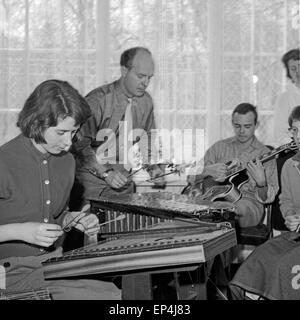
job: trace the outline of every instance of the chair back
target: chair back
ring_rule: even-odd
[[[288,231],[288,228],[285,226],[283,217],[280,209],[279,196],[281,192],[281,174],[282,168],[286,160],[287,160],[296,154],[297,151],[292,151],[285,154],[281,154],[276,160],[277,165],[278,179],[279,190],[271,207],[271,223],[272,229],[274,229],[280,231]]]

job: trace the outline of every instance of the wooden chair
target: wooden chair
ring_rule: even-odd
[[[272,204],[267,204],[264,209],[265,211],[265,216],[263,221],[257,225],[255,226],[242,228],[236,225],[237,240],[238,244],[247,245],[257,246],[265,242],[271,238],[272,236],[271,214],[272,212]]]

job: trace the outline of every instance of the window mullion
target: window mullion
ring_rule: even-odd
[[[101,85],[110,80],[109,55],[109,51],[110,45],[109,41],[110,25],[110,5],[109,0],[97,0],[96,29],[96,77],[97,85]]]
[[[29,11],[29,7],[30,5],[29,0],[25,0],[25,57],[24,55],[25,63],[25,69],[26,89],[26,95],[29,95],[30,89],[30,71],[29,73],[30,66],[29,68],[30,62],[30,49],[29,40],[30,42],[29,33],[29,19],[30,19],[29,15],[30,15]]]
[[[221,138],[221,105],[222,85],[223,63],[223,6],[222,1],[216,0],[208,0],[208,54],[209,58],[208,73],[208,91],[207,114],[205,136],[206,148]]]

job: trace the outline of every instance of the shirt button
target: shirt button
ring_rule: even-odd
[[[51,201],[49,200],[47,200],[46,203],[48,205],[50,205]]]
[[[48,221],[48,218],[44,218],[44,222],[47,223],[48,223],[49,219]]]
[[[45,184],[48,185],[49,185],[50,181],[49,180],[45,180]]]
[[[47,160],[43,160],[43,164],[46,165],[47,164]]]

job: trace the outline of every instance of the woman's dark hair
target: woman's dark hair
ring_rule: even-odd
[[[254,117],[255,124],[257,124],[258,116],[258,114],[255,106],[249,103],[242,103],[238,105],[237,105],[235,109],[233,110],[232,115],[232,119],[235,113],[242,114],[247,114],[249,112],[253,112],[255,119]]]
[[[286,69],[286,74],[288,78],[292,79],[289,71],[288,62],[291,60],[300,60],[300,50],[298,49],[292,49],[284,54],[281,60],[284,65]]]
[[[86,121],[91,115],[91,111],[87,102],[74,87],[71,86],[68,82],[54,79],[43,82],[36,87],[26,101],[23,108],[19,114],[17,124],[24,136],[31,138],[37,143],[47,143],[44,139],[44,133],[47,128],[57,126],[58,122],[58,119],[64,119],[67,117],[72,117],[75,121],[75,125],[80,125]]]
[[[292,124],[294,120],[300,121],[300,106],[297,106],[293,108],[288,118],[288,121],[289,127],[292,127]]]

